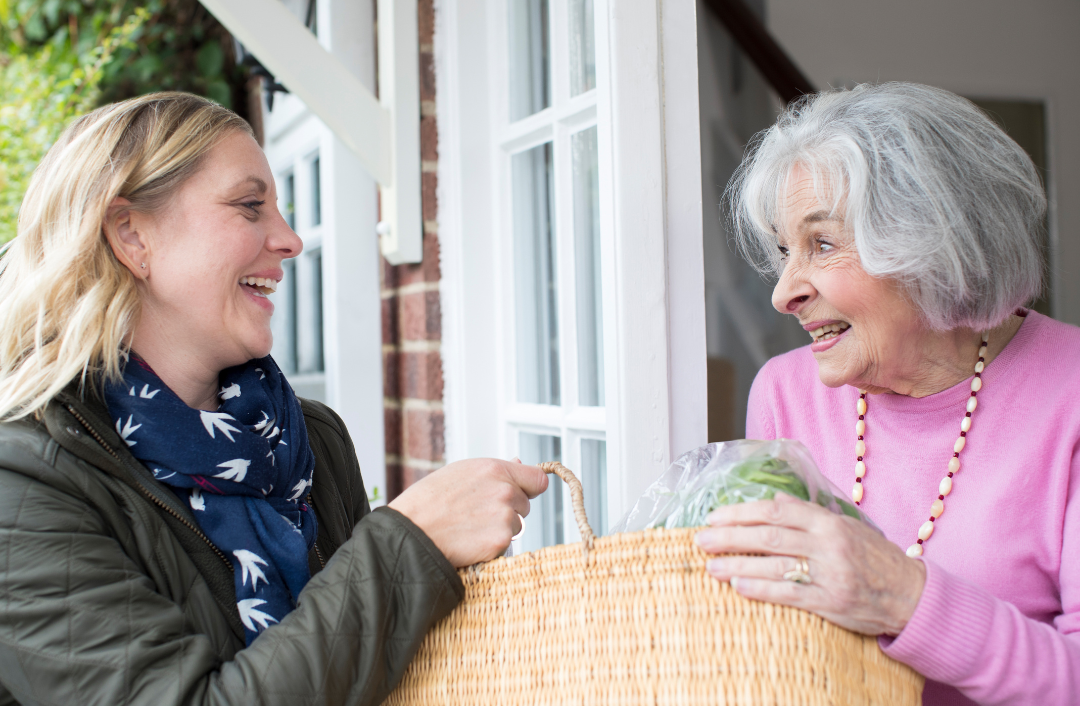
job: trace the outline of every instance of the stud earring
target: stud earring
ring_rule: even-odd
[[[146,269],[146,263],[144,262],[139,266],[143,269]]]

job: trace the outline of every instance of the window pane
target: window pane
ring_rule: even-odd
[[[316,373],[324,371],[323,338],[322,276],[322,257],[320,247],[302,255],[298,270],[302,269],[297,287],[297,296],[296,309],[298,316],[297,368],[300,373]]]
[[[601,406],[605,405],[604,380],[604,367],[599,214],[599,190],[597,130],[595,126],[572,135],[572,144],[576,278],[576,306],[578,349],[578,386],[579,404],[586,406]]]
[[[569,0],[570,60],[570,75],[571,97],[596,88],[594,23],[593,0]]]
[[[312,226],[317,226],[321,224],[321,184],[320,159],[317,155],[311,162],[312,196]]]
[[[532,510],[525,522],[525,529],[521,537],[522,550],[526,552],[557,544],[564,544],[563,517],[563,506],[564,494],[561,481],[556,476],[551,476],[548,490],[532,503]],[[519,435],[519,457],[523,463],[534,465],[546,461],[561,461],[561,437],[522,432]]]
[[[312,252],[311,256],[313,272],[312,300],[313,308],[313,317],[312,334],[314,346],[313,366],[315,371],[321,372],[325,370],[324,356],[323,307],[323,260],[320,248]]]
[[[510,121],[517,121],[550,106],[549,12],[548,0],[510,0],[508,4],[509,22],[509,59]]]
[[[284,192],[283,196],[284,204],[284,211],[283,215],[290,229],[295,230],[296,226],[295,217],[295,178],[293,173],[289,173],[284,180]]]
[[[552,148],[550,142],[511,157],[516,298],[517,394],[519,402],[555,405],[560,405],[558,324],[556,311],[557,297],[552,205],[553,190]]]
[[[582,483],[587,517],[595,535],[600,537],[606,530],[608,522],[606,508],[607,491],[606,466],[606,441],[591,439],[581,439],[581,458],[580,479]]]
[[[282,262],[284,272],[282,282],[274,298],[279,300],[273,317],[281,320],[280,330],[276,334],[273,348],[275,361],[286,375],[295,373],[297,369],[297,308],[296,263],[292,259]]]

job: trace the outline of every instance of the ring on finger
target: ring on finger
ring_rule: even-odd
[[[805,557],[796,557],[796,568],[783,573],[782,578],[785,580],[800,584],[806,585],[812,583],[812,578],[810,574],[808,559]]]

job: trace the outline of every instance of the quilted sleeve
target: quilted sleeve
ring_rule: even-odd
[[[183,704],[380,704],[403,673],[427,630],[458,603],[464,590],[453,568],[422,532],[394,510],[380,509],[357,524],[353,536],[301,593],[298,608],[227,662],[220,662],[206,637],[191,630],[181,606],[158,593],[142,568],[125,553],[101,516],[84,500],[26,476],[0,468],[0,702],[10,697],[25,705],[116,704],[178,705]]]

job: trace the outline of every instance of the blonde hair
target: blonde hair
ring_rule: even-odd
[[[102,229],[109,207],[117,196],[129,200],[133,211],[152,214],[165,207],[173,194],[198,171],[205,156],[225,135],[235,130],[251,134],[251,127],[235,113],[204,98],[184,93],[171,92],[150,94],[100,108],[76,120],[58,140],[35,171],[20,209],[16,238],[0,251],[0,422],[35,414],[77,377],[84,392],[88,383],[121,378],[121,364],[141,309],[136,277],[116,257]]]

